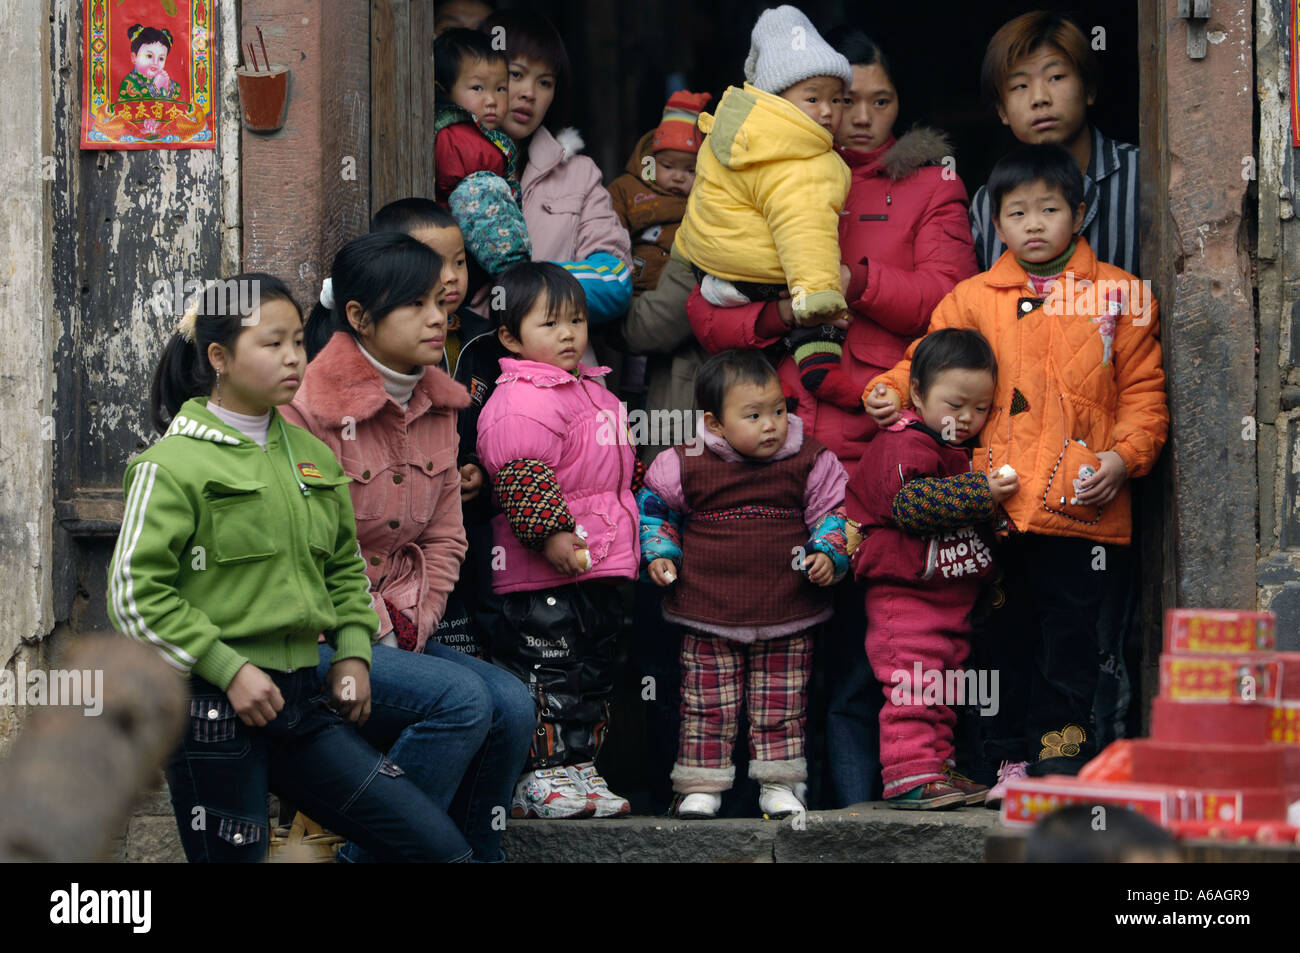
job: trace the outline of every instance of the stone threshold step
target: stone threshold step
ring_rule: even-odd
[[[665,863],[714,862],[768,863],[829,862],[982,862],[986,837],[998,826],[998,812],[979,807],[940,811],[898,811],[880,803],[865,803],[841,810],[810,812],[803,821],[751,819],[691,820],[640,816],[621,819],[562,821],[540,820],[510,820],[503,845],[511,862],[528,863],[658,862]]]

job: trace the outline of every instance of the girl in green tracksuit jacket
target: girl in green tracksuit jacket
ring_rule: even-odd
[[[190,678],[190,719],[181,744],[166,769],[183,845],[190,860],[262,860],[269,836],[265,806],[269,786],[330,829],[356,842],[381,860],[453,860],[466,858],[470,849],[449,819],[400,769],[366,744],[352,724],[368,718],[370,645],[378,627],[356,534],[347,477],[327,446],[308,432],[285,422],[275,408],[292,400],[306,365],[301,314],[284,284],[270,275],[246,274],[210,285],[182,320],[155,373],[150,402],[154,425],[165,436],[129,463],[125,478],[125,515],[109,572],[108,601],[111,620],[122,633],[152,645],[177,672]],[[336,650],[325,687],[316,676],[321,632]]]

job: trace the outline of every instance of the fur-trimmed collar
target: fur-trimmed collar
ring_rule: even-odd
[[[535,170],[534,177],[566,163],[581,152],[584,147],[583,139],[576,129],[570,127],[553,134],[543,126],[538,128],[533,134],[528,146],[528,168]]]
[[[578,130],[572,127],[566,127],[555,134],[555,140],[561,149],[561,162],[565,163],[574,156],[580,154],[585,147],[584,141]]]
[[[786,439],[781,448],[770,457],[760,460],[745,457],[733,448],[724,437],[714,434],[705,427],[700,427],[699,434],[705,446],[721,459],[728,462],[773,462],[793,456],[799,452],[802,446],[804,433],[802,419],[790,413]]]
[[[537,386],[548,387],[572,383],[582,379],[598,379],[610,373],[611,368],[604,366],[591,367],[581,363],[577,366],[577,374],[567,372],[551,364],[523,359],[502,357],[499,362],[501,373],[495,383],[503,383],[518,380],[527,381]]]
[[[867,166],[869,171],[877,171],[895,181],[905,178],[925,166],[942,164],[945,159],[953,154],[952,146],[946,134],[939,130],[924,126],[916,126],[898,139],[870,152],[848,149],[839,150],[850,166]]]
[[[373,418],[390,400],[379,373],[366,359],[355,339],[345,331],[336,331],[326,345],[309,365],[294,403],[300,403],[326,426],[341,427],[346,416],[359,422]],[[423,391],[434,408],[459,409],[468,405],[470,400],[467,390],[438,367],[430,365],[416,387],[415,394]]]

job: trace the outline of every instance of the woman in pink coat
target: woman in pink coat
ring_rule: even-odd
[[[360,547],[381,621],[380,640],[371,653],[372,710],[362,732],[452,816],[473,847],[475,860],[501,860],[501,829],[493,808],[506,802],[530,743],[534,722],[532,701],[520,683],[490,664],[447,647],[430,636],[439,624],[466,550],[457,465],[456,411],[470,402],[467,391],[440,369],[448,319],[440,304],[442,260],[435,251],[404,233],[388,232],[360,237],[341,249],[308,324],[335,332],[307,368],[293,403],[281,409],[288,420],[311,431],[330,447],[348,475]],[[332,654],[322,645],[322,665]]]
[[[782,354],[777,369],[786,394],[797,398],[797,411],[810,434],[833,450],[850,471],[876,428],[861,404],[861,393],[880,368],[892,368],[911,341],[925,332],[932,310],[956,284],[977,271],[967,212],[968,196],[962,181],[952,172],[951,150],[942,134],[920,128],[894,139],[899,102],[884,54],[859,30],[841,27],[825,34],[827,41],[850,61],[854,77],[849,103],[835,137],[837,151],[850,167],[852,182],[839,234],[845,296],[854,315],[838,361],[829,366],[806,359],[802,368],[788,351]],[[863,596],[858,582],[847,580],[835,588],[835,616],[818,647],[817,666],[827,672],[826,751],[829,807],[842,807],[879,797],[881,789],[877,715],[882,697],[863,654]],[[686,305],[693,329],[705,350],[714,353],[736,347],[764,348],[781,343],[793,324],[788,301],[731,308],[714,308],[695,289]]]
[[[518,9],[496,12],[481,28],[490,34],[500,27],[508,44],[509,104],[500,126],[514,140],[525,160],[520,176],[523,212],[533,250],[533,260],[559,262],[579,281],[585,293],[589,318],[595,327],[623,316],[632,298],[630,239],[614,210],[597,164],[579,153],[584,145],[576,129],[559,127],[565,116],[571,76],[567,51],[553,25],[541,15]]]

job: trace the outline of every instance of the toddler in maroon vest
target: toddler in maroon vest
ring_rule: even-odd
[[[832,615],[827,587],[845,576],[848,568],[843,500],[848,475],[833,453],[804,432],[800,418],[790,416],[777,375],[759,351],[731,350],[712,357],[696,375],[696,397],[705,423],[692,445],[671,447],[654,460],[639,494],[642,554],[651,580],[671,589],[664,600],[663,618],[684,628],[681,656],[683,713],[678,758],[671,775],[679,817],[714,817],[735,777],[731,758],[743,699],[751,722],[749,776],[760,783],[760,809],[771,818],[804,812],[806,691],[811,658],[810,629]]]
[[[989,414],[995,393],[997,362],[989,343],[976,330],[946,329],[931,333],[917,346],[911,367],[912,410],[871,438],[850,480],[846,500],[851,536],[865,536],[852,554],[855,574],[866,581],[866,654],[887,698],[879,716],[883,793],[891,807],[910,809],[946,808],[982,802],[987,789],[957,772],[953,760],[954,704],[976,703],[966,690],[972,680],[957,677],[970,649],[968,617],[993,562],[985,525],[992,523],[999,505],[1018,490],[1018,477],[1008,467],[990,476],[971,469],[971,449]]]

